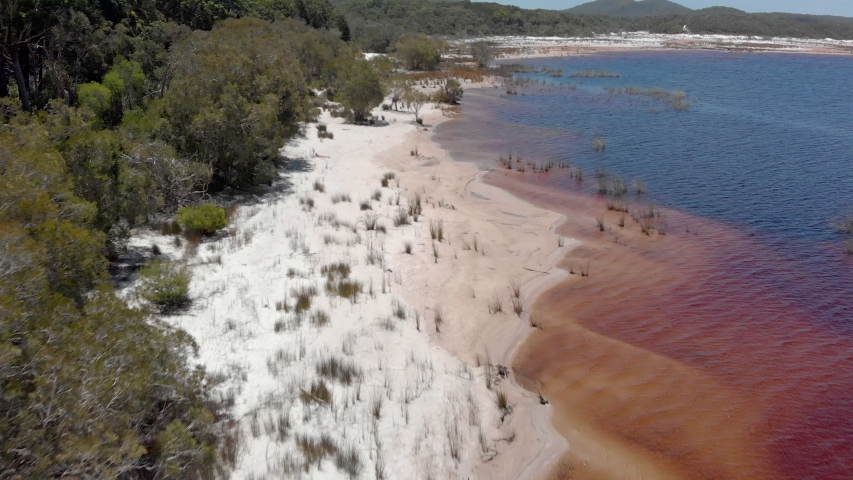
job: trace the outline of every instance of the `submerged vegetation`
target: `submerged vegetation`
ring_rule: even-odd
[[[629,85],[622,89],[618,88],[608,88],[608,92],[612,95],[621,95],[644,96],[650,97],[656,101],[664,103],[676,111],[685,111],[690,109],[690,104],[687,100],[685,92],[675,90],[671,91],[656,87],[655,88],[645,89]]]
[[[615,72],[610,72],[602,70],[586,70],[582,71],[578,71],[571,74],[571,77],[594,78],[619,78],[621,75]]]

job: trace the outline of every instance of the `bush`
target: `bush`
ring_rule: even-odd
[[[444,45],[439,41],[424,36],[404,38],[395,45],[395,48],[398,58],[404,62],[407,69],[412,70],[436,70],[441,60],[441,49]]]
[[[455,79],[449,79],[442,89],[438,90],[435,95],[435,101],[448,104],[455,105],[459,103],[463,94],[463,89],[460,83]]]
[[[186,231],[205,235],[214,233],[218,229],[223,228],[227,225],[226,210],[213,204],[203,204],[195,207],[182,207],[177,214],[176,219],[179,225]]]
[[[189,289],[189,283],[192,275],[186,267],[172,263],[162,262],[158,260],[151,263],[141,270],[138,291],[141,298],[158,307],[161,312],[173,311],[190,304]]]

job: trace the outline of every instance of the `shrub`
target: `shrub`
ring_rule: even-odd
[[[152,262],[141,270],[138,292],[143,299],[158,307],[161,312],[173,311],[182,308],[190,303],[189,290],[189,283],[192,275],[187,268],[177,264],[158,261]]]
[[[212,234],[217,230],[223,228],[227,225],[226,210],[213,204],[203,204],[194,207],[190,206],[182,207],[178,212],[176,219],[179,225],[186,231],[206,235]]]

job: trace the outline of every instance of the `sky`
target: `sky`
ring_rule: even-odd
[[[784,12],[823,15],[835,15],[853,17],[853,0],[671,0],[693,9],[705,8],[712,6],[727,6],[750,12]],[[516,5],[523,8],[543,8],[561,10],[585,3],[591,0],[486,0],[498,3]]]

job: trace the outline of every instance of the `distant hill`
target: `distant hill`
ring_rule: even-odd
[[[686,14],[692,12],[691,9],[667,0],[644,0],[640,1],[630,0],[596,0],[591,2],[579,5],[570,9],[563,11],[571,14],[588,15],[599,15],[634,18],[639,17],[664,15],[675,14]]]

